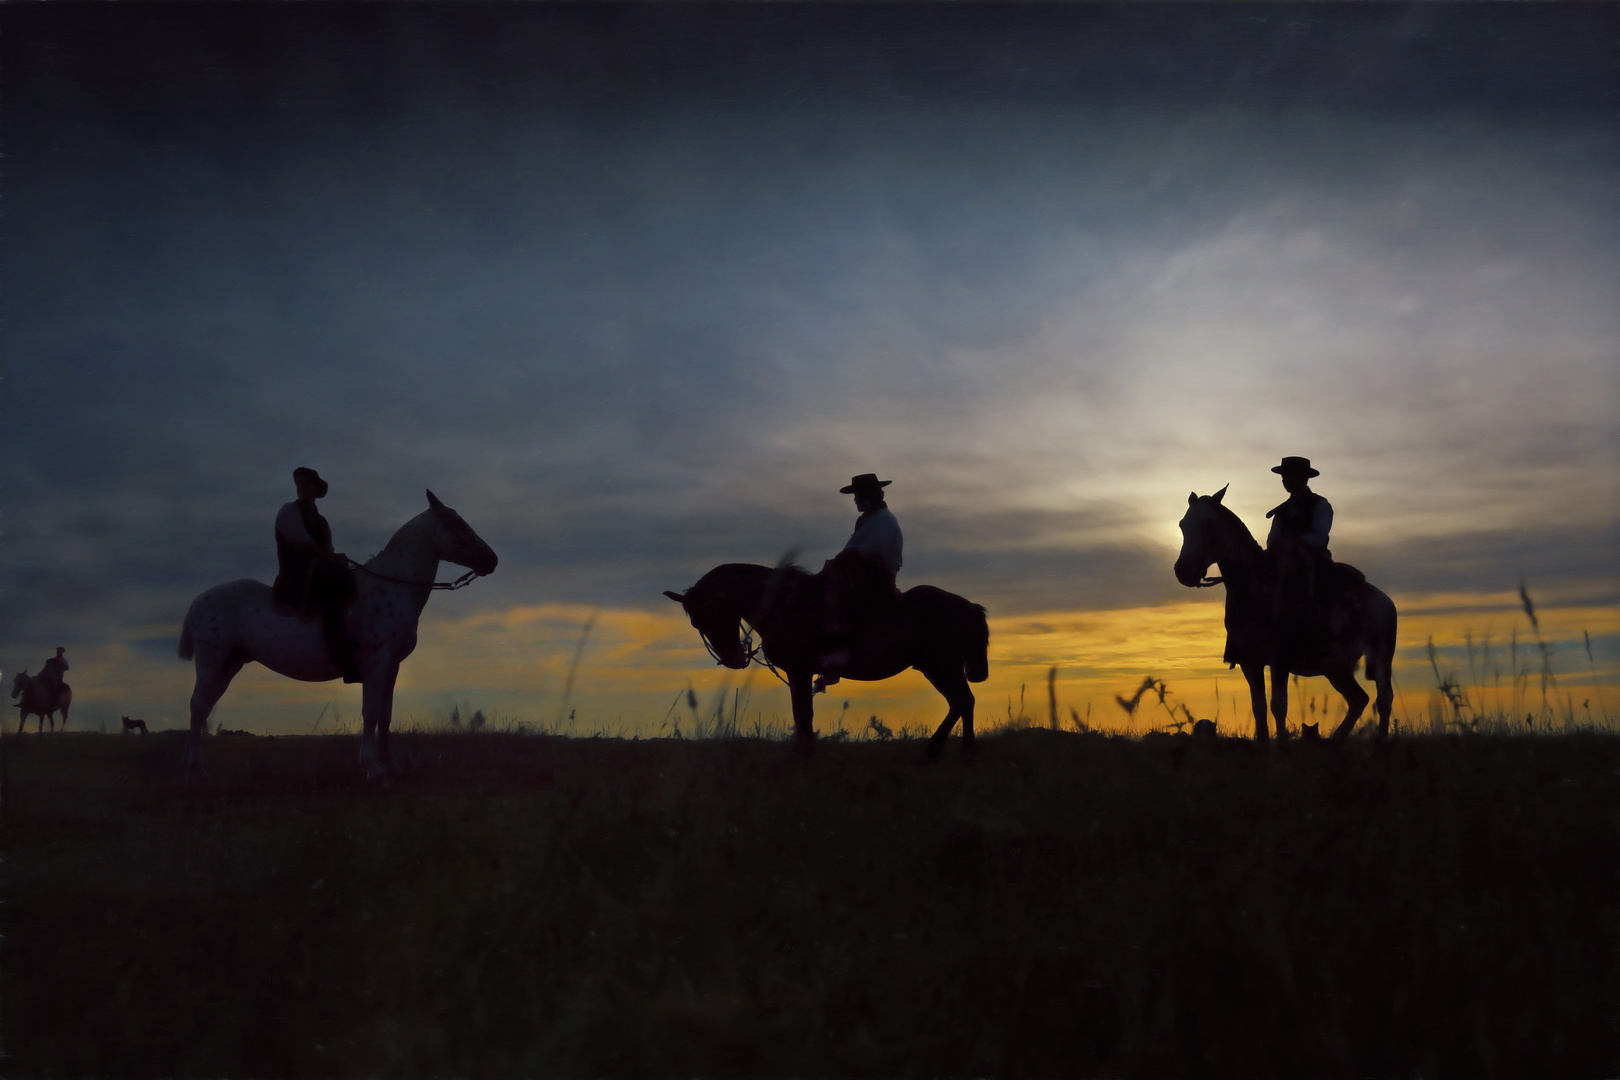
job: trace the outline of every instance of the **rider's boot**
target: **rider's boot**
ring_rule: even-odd
[[[848,647],[841,647],[818,658],[817,665],[820,673],[815,677],[812,688],[812,693],[823,693],[827,687],[841,682],[841,672],[849,665],[850,655]]]

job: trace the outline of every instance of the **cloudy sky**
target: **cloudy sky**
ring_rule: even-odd
[[[1620,218],[1611,6],[683,6],[80,6],[0,10],[3,174],[0,651],[13,671],[69,646],[77,714],[90,726],[125,713],[182,722],[191,679],[173,644],[190,597],[224,579],[274,576],[273,519],[298,464],[320,469],[339,550],[370,555],[436,491],[501,554],[498,574],[430,603],[398,708],[422,723],[458,705],[548,724],[569,707],[603,730],[656,731],[676,690],[728,686],[661,590],[683,588],[719,561],[823,560],[843,545],[855,513],[839,489],[854,472],[879,471],[907,536],[902,584],[935,583],[985,604],[994,619],[990,712],[1059,665],[1065,705],[1104,704],[1155,672],[1206,713],[1219,707],[1219,590],[1188,592],[1169,573],[1187,493],[1219,489],[1257,531],[1283,491],[1269,470],[1284,453],[1311,457],[1337,513],[1333,548],[1398,599],[1412,708],[1430,684],[1424,641],[1513,633],[1521,578],[1547,613],[1567,690],[1616,665],[1620,488],[1620,316],[1614,303]],[[305,731],[326,704],[357,713],[358,690],[295,684],[248,672],[217,714],[229,726]],[[851,713],[931,720],[941,708],[915,674],[881,686],[846,684]],[[787,711],[768,679],[748,684],[758,711]],[[570,698],[561,693],[585,623],[595,616]]]

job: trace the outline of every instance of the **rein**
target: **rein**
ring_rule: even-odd
[[[452,582],[422,582],[396,578],[383,575],[352,559],[347,559],[348,565],[353,569],[362,571],[380,580],[394,583],[411,585],[419,587],[425,586],[433,590],[453,591],[464,587],[482,575],[475,571],[469,570]]]
[[[745,660],[744,667],[751,663],[757,663],[765,667],[785,685],[789,685],[787,678],[763,655],[763,643],[752,646],[753,631],[751,627],[742,637],[742,648]],[[707,633],[699,629],[700,639],[711,656],[719,666],[727,666],[710,640]]]

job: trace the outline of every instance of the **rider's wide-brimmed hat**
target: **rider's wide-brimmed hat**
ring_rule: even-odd
[[[879,480],[875,473],[867,473],[852,477],[850,485],[840,489],[840,493],[847,494],[853,494],[859,492],[868,492],[881,493],[881,489],[891,484],[892,480]]]
[[[1279,466],[1274,467],[1271,471],[1282,475],[1299,474],[1309,478],[1320,475],[1319,471],[1312,467],[1308,458],[1296,456],[1284,456]]]
[[[307,482],[318,487],[317,498],[324,497],[328,490],[328,485],[314,469],[306,467],[297,467],[292,474],[296,485]]]

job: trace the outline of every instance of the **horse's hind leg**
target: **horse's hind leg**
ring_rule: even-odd
[[[963,727],[963,753],[972,753],[974,748],[973,716],[975,700],[963,671],[958,668],[952,671],[942,672],[923,671],[925,677],[947,700],[949,708],[948,714],[930,738],[927,750],[927,757],[936,758],[941,753],[956,722],[960,717]]]
[[[201,736],[207,732],[207,722],[213,708],[224,694],[234,677],[244,665],[245,660],[233,653],[222,659],[216,656],[211,657],[199,650],[196,662],[196,681],[190,703],[190,728],[188,732],[185,758],[188,776],[201,776]]]
[[[1379,720],[1378,738],[1388,738],[1393,698],[1393,691],[1391,673],[1387,664],[1375,677],[1377,691],[1375,705]]]
[[[1333,732],[1333,739],[1344,739],[1348,737],[1369,701],[1369,697],[1357,682],[1353,669],[1328,675],[1329,682],[1346,700],[1348,707],[1347,715]]]

